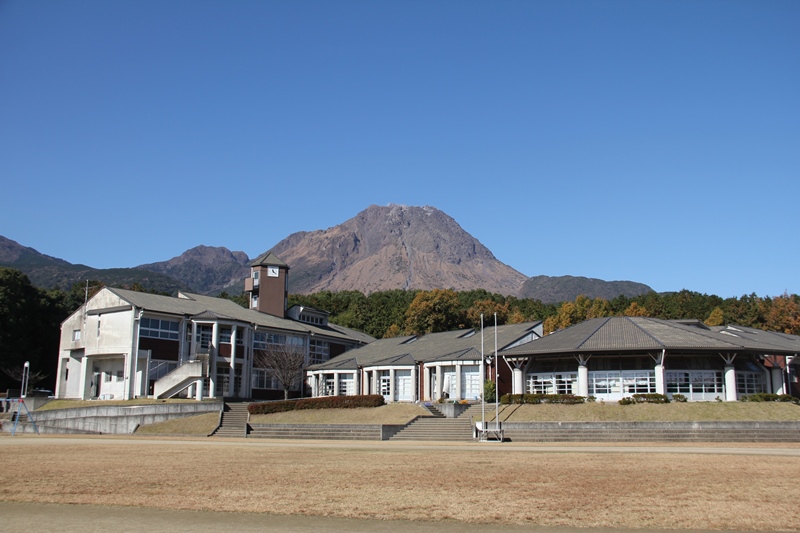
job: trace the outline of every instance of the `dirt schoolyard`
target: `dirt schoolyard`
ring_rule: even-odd
[[[715,446],[697,451],[687,448],[642,447],[629,450],[608,447],[613,453],[549,447],[469,444],[456,446],[313,442],[295,443],[230,439],[83,438],[22,436],[0,438],[4,467],[0,473],[0,501],[145,507],[157,509],[267,513],[364,519],[428,521],[549,526],[685,529],[725,529],[759,531],[798,531],[800,512],[796,505],[773,505],[793,493],[800,470],[800,448],[796,445],[760,445],[749,449]]]

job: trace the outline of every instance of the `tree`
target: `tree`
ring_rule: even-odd
[[[255,366],[270,370],[284,392],[284,399],[289,399],[289,392],[294,384],[301,378],[301,372],[305,364],[305,349],[302,344],[268,344],[266,349],[256,351],[254,355],[254,360]]]
[[[383,337],[381,338],[392,338],[401,336],[402,334],[400,327],[395,324],[392,324],[386,331]]]
[[[481,314],[482,314],[486,325],[494,325],[494,315],[496,312],[498,325],[503,325],[507,323],[509,315],[509,308],[507,303],[501,304],[490,299],[475,301],[472,306],[467,310],[466,317],[469,324],[475,328],[479,328],[481,324]]]
[[[435,289],[431,291],[421,291],[414,299],[406,312],[405,321],[405,330],[407,334],[423,334],[448,331],[464,328],[463,319],[459,310],[458,294],[452,289]]]
[[[4,390],[18,381],[13,375],[21,371],[25,361],[30,361],[31,375],[44,375],[51,378],[46,385],[51,388],[57,367],[60,332],[60,324],[68,314],[63,306],[64,298],[63,293],[47,292],[33,286],[27,276],[17,270],[0,267],[0,367],[6,371],[0,374],[0,390]]]
[[[624,316],[633,317],[644,317],[648,316],[648,311],[645,307],[641,306],[636,302],[632,302],[628,308],[624,311]]]
[[[705,321],[705,325],[710,326],[719,326],[724,324],[724,315],[723,311],[720,307],[716,307],[708,316]]]

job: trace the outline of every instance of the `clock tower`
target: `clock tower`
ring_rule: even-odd
[[[249,295],[250,308],[265,313],[281,318],[285,318],[288,299],[288,265],[272,253],[268,252],[258,257],[250,263],[251,276],[245,279],[245,292]]]

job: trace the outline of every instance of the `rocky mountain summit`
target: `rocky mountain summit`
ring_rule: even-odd
[[[464,230],[450,217],[440,210],[430,207],[415,207],[395,205],[383,206],[373,205],[346,222],[326,230],[294,233],[276,245],[270,250],[290,265],[290,293],[309,293],[325,290],[333,291],[358,290],[367,293],[384,290],[450,288],[457,290],[483,289],[508,295],[517,293],[526,276],[497,260],[487,248]]]

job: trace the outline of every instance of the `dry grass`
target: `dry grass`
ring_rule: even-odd
[[[136,435],[209,435],[217,426],[219,422],[219,413],[214,412],[169,420],[162,422],[140,426],[136,431]]]
[[[545,453],[508,448],[487,450],[480,446],[456,452],[443,448],[416,449],[377,444],[371,448],[299,447],[235,441],[171,441],[32,438],[0,438],[5,464],[0,473],[0,501],[137,506],[155,508],[259,512],[361,518],[456,521],[561,526],[685,529],[798,530],[800,510],[795,504],[781,505],[779,513],[769,502],[792,493],[800,469],[800,457],[638,453],[625,454]]]
[[[424,407],[414,404],[393,403],[379,407],[369,408],[341,409],[322,409],[293,411],[263,415],[252,415],[249,423],[265,424],[274,423],[289,424],[405,424],[417,416],[429,416],[430,414]]]
[[[639,404],[623,406],[616,403],[603,403],[598,402],[573,405],[552,405],[548,404],[530,405],[500,405],[500,419],[512,422],[587,421],[620,421],[624,422],[645,421],[774,421],[800,421],[800,406],[781,402],[759,403],[735,402],[695,402],[660,404]],[[493,420],[495,412],[494,405],[487,405],[487,419]]]

